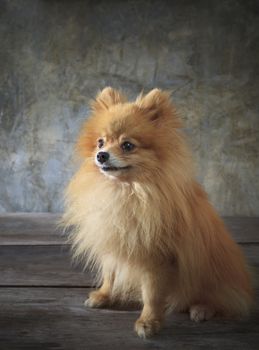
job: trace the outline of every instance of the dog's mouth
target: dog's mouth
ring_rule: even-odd
[[[102,170],[106,172],[111,171],[117,171],[126,170],[131,168],[132,167],[128,165],[128,166],[123,167],[107,166],[102,166],[101,169]]]

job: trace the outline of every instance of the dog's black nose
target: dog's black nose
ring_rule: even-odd
[[[101,151],[97,153],[97,158],[98,162],[102,164],[108,160],[109,158],[109,154],[110,153]]]

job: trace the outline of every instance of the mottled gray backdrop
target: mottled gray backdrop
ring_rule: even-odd
[[[156,87],[173,89],[173,99],[185,121],[197,163],[198,177],[207,190],[212,201],[223,215],[258,215],[259,201],[258,193],[259,181],[259,118],[258,114],[259,86],[259,1],[228,0],[199,1],[187,0],[171,1],[153,0],[111,1],[0,0],[0,211],[49,211],[54,212],[62,210],[62,192],[75,167],[72,156],[73,145],[83,120],[88,113],[87,104],[99,88],[109,85],[122,88],[133,98],[142,88],[146,90]]]

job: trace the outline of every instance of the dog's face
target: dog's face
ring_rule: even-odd
[[[122,133],[119,137],[115,138],[107,133],[104,132],[101,137],[97,141],[97,150],[94,157],[96,166],[99,168],[102,173],[111,176],[117,177],[126,175],[137,167],[139,152],[141,145],[139,141],[133,137],[129,137],[126,133]]]
[[[140,109],[135,105],[128,103],[124,103],[110,106],[109,110],[104,112],[101,117],[102,121],[101,125],[97,124],[98,137],[96,140],[96,147],[94,151],[94,161],[99,170],[105,175],[122,179],[133,179],[141,175],[145,170],[156,166],[158,159],[152,138],[154,132],[153,125],[144,125],[143,120],[145,117]]]
[[[141,96],[134,102],[127,102],[124,96],[117,91],[110,88],[105,88],[96,98],[96,100],[92,103],[93,111],[92,115],[87,122],[79,140],[78,144],[81,154],[93,160],[96,169],[106,176],[123,180],[124,181],[133,181],[142,177],[150,176],[162,166],[163,161],[167,155],[172,143],[172,136],[167,131],[173,127],[179,127],[179,122],[175,116],[168,94],[157,89],[153,90],[145,96]]]

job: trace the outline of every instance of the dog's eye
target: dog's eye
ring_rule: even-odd
[[[98,147],[98,148],[102,148],[104,145],[104,140],[102,139],[98,139],[97,143]]]
[[[126,152],[128,152],[132,151],[135,147],[135,145],[127,141],[121,144],[121,146],[122,150]]]

